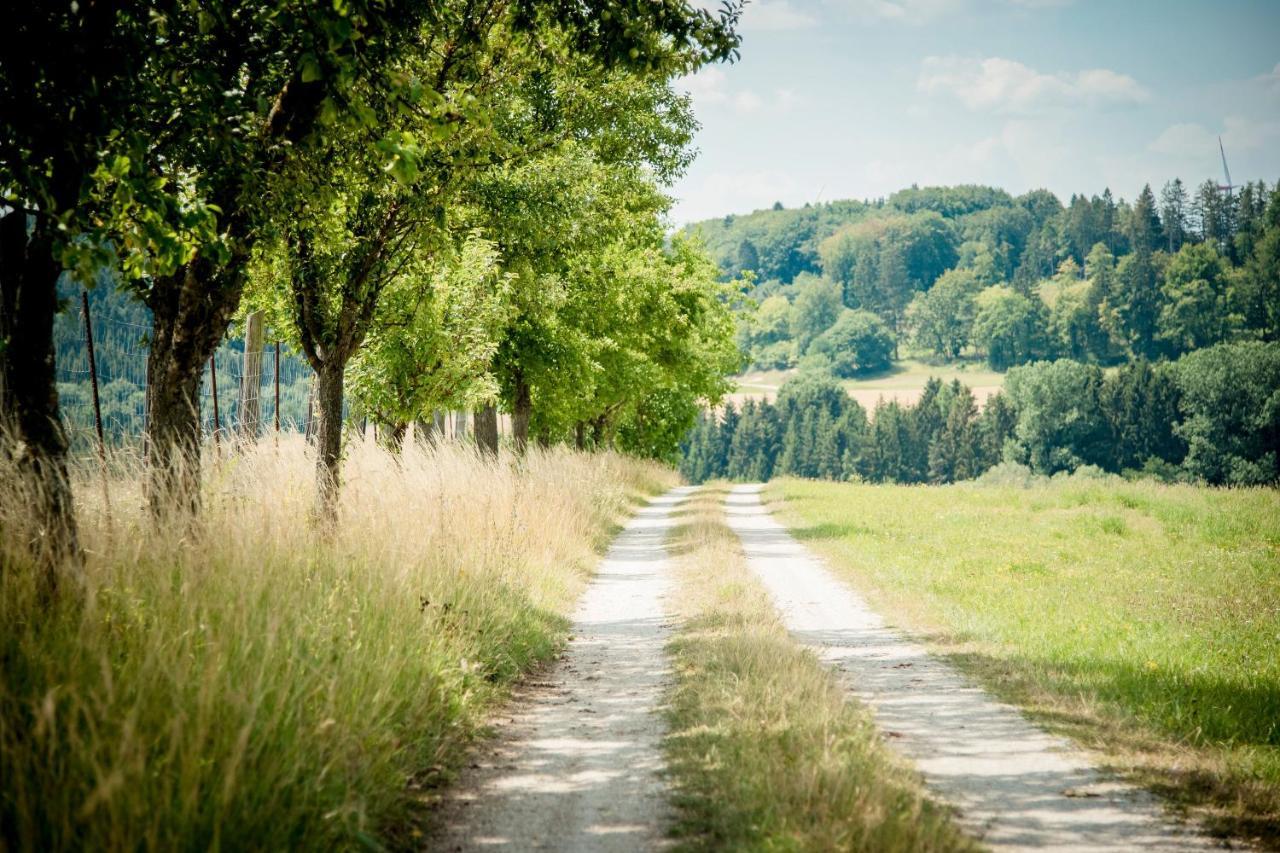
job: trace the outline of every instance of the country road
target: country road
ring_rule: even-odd
[[[663,721],[658,708],[670,670],[664,647],[669,635],[663,600],[669,588],[666,542],[675,510],[695,488],[677,488],[640,510],[613,542],[575,614],[572,640],[556,665],[516,699],[514,718],[444,804],[443,832],[429,844],[430,849],[455,851],[506,850],[609,851],[660,849],[666,845],[671,813],[661,776]]]

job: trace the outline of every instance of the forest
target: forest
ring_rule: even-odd
[[[725,276],[745,277],[750,298],[739,312],[738,341],[753,369],[800,371],[774,403],[750,401],[720,418],[705,417],[685,442],[682,469],[690,478],[766,479],[775,474],[898,482],[943,482],[971,478],[1000,463],[1023,464],[1044,475],[1085,466],[1233,484],[1270,483],[1279,477],[1280,435],[1276,391],[1280,383],[1280,191],[1259,181],[1233,189],[1207,180],[1192,193],[1176,178],[1155,195],[1147,185],[1132,204],[1111,195],[1075,196],[1065,205],[1043,189],[1017,197],[987,186],[909,188],[882,200],[772,209],[698,223],[688,230],[703,237]],[[914,406],[884,401],[869,413],[821,376],[849,379],[887,372],[905,348],[938,364],[978,358],[1007,375],[1004,392],[979,409],[967,388],[934,382]]]

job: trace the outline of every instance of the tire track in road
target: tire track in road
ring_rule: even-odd
[[[912,760],[935,795],[957,808],[959,825],[996,850],[1112,851],[1125,850],[1199,851],[1221,848],[1219,844],[1170,817],[1152,793],[1110,778],[1096,769],[1084,751],[1032,724],[1014,707],[998,702],[945,662],[887,625],[852,588],[839,581],[763,507],[757,486],[736,486],[726,498],[727,522],[741,539],[749,567],[767,587],[790,632],[836,670],[847,689],[871,709],[876,723],[891,745]]]
[[[663,600],[670,586],[666,541],[675,521],[672,513],[696,488],[681,487],[653,500],[630,520],[608,551],[575,612],[572,641],[552,670],[517,696],[515,713],[488,754],[481,757],[442,806],[442,831],[431,840],[430,849],[466,851],[493,850],[619,851],[660,849],[666,845],[672,814],[663,777],[662,740],[666,728],[658,707],[670,672],[665,647],[670,635]]]

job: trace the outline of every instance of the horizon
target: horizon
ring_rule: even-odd
[[[872,201],[909,187],[977,184],[1003,189],[1014,197],[1042,187],[1067,202],[1072,195],[1112,195],[1131,200],[1149,183],[1155,192],[1176,177],[1192,188],[1206,180],[1224,181],[1220,139],[1234,184],[1280,180],[1280,8],[1260,1],[1223,4],[1133,2],[1120,4],[1062,0],[752,0],[743,13],[741,59],[680,79],[675,88],[688,92],[701,127],[694,139],[699,156],[672,189],[671,227],[726,215],[850,199]]]

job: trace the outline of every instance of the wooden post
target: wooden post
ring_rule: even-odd
[[[307,406],[307,410],[305,428],[305,442],[310,443],[312,435],[312,424],[313,406],[315,386],[315,378],[313,374],[313,380],[310,386]]]
[[[149,444],[150,389],[149,382],[144,387],[144,404],[143,445],[143,461],[145,465],[149,457]],[[149,351],[144,364],[144,377],[149,376]]]
[[[210,361],[210,368],[213,411],[213,436],[216,449],[219,443],[219,435],[220,423],[217,386],[216,377],[216,354],[211,354]]]
[[[87,295],[87,291],[82,291],[82,305],[92,392],[95,420],[95,425],[98,442],[98,451],[100,460],[105,468],[105,457],[104,434],[101,414],[99,388],[91,320]]]
[[[274,430],[277,435],[280,431],[280,342],[276,341],[274,347],[275,362],[274,369]]]
[[[244,338],[243,366],[239,392],[239,402],[238,437],[240,442],[250,442],[257,439],[261,417],[260,391],[264,342],[262,312],[255,311],[247,314]]]
[[[99,387],[91,319],[86,291],[82,291],[82,304],[94,410],[100,468],[103,501],[109,532],[112,527],[107,465],[105,454],[105,445],[100,403]]]

